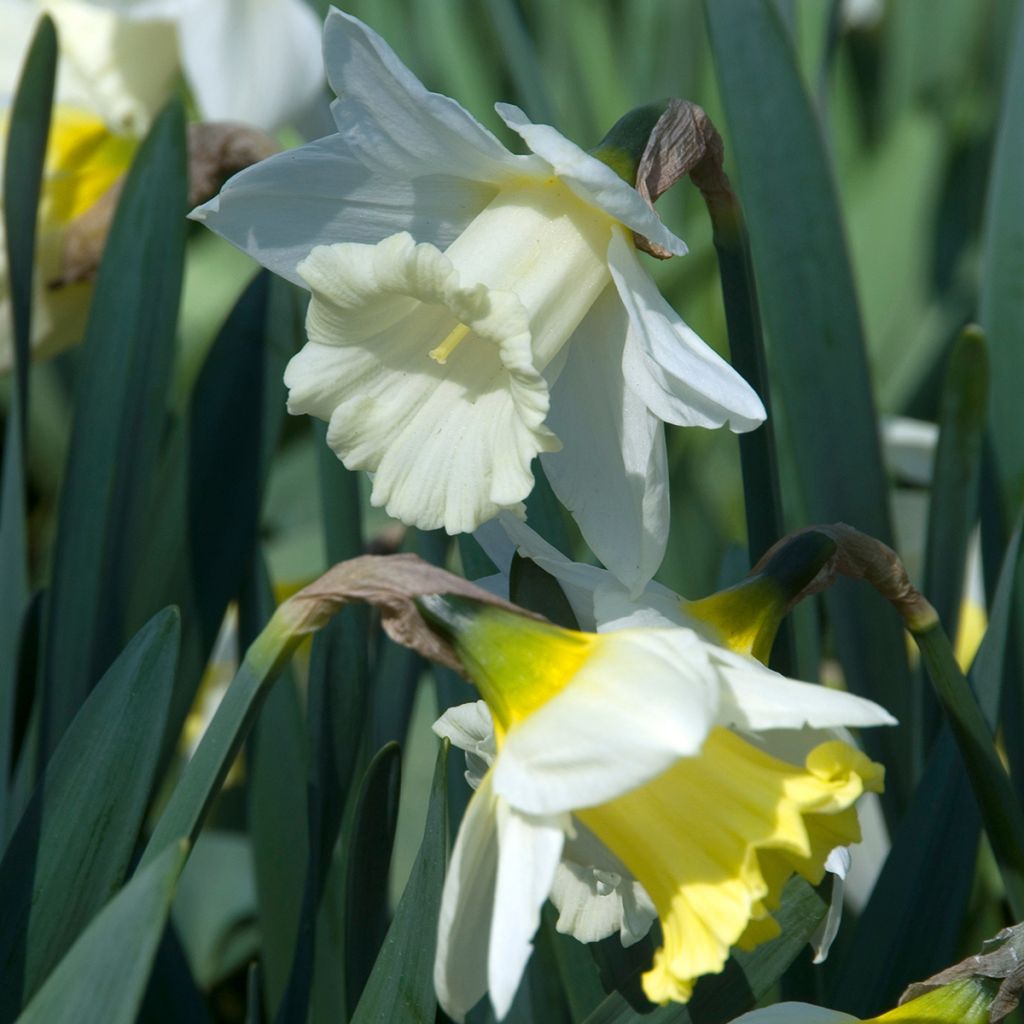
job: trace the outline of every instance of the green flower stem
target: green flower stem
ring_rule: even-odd
[[[1024,818],[1011,786],[1010,780],[999,758],[989,729],[968,682],[957,663],[947,635],[934,612],[905,621],[919,648],[936,694],[945,712],[965,763],[976,800],[1003,879],[1007,897],[1016,920],[1024,919]]]
[[[283,605],[252,644],[192,757],[187,764],[152,834],[139,865],[140,869],[160,855],[169,845],[183,838],[194,842],[204,819],[254,721],[262,702],[307,630],[296,624]]]
[[[758,429],[739,435],[739,443],[745,495],[749,551],[752,564],[784,534],[780,486],[770,405],[764,341],[748,234],[739,201],[731,191],[702,192],[712,224],[714,244],[718,258],[732,364],[759,395],[769,413],[767,421]]]
[[[714,244],[718,259],[731,358],[734,367],[760,396],[768,414],[767,421],[757,429],[738,435],[750,559],[752,566],[785,532],[773,420],[771,414],[768,376],[764,340],[748,233],[739,200],[728,188],[714,191],[701,189],[712,224]],[[792,620],[788,618],[781,625],[773,648],[772,667],[786,675],[796,675],[796,651]]]

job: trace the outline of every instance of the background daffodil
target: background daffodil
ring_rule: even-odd
[[[679,255],[687,251],[636,191],[607,166],[546,125],[532,124],[518,108],[499,104],[497,112],[532,152],[515,156],[453,100],[427,91],[379,36],[353,17],[331,10],[323,43],[338,133],[252,167],[229,181],[219,196],[193,212],[194,216],[284,277],[311,289],[306,344],[288,367],[289,409],[329,421],[327,441],[348,467],[374,472],[372,502],[407,523],[454,533],[472,530],[504,509],[518,510],[533,486],[532,459],[540,453],[554,490],[576,518],[590,546],[630,588],[642,587],[662,561],[668,526],[667,472],[662,422],[749,431],[764,419],[763,405],[747,384],[688,328],[660,295],[635,253],[632,231]],[[598,484],[611,476],[619,481],[610,491]]]
[[[774,933],[769,911],[793,870],[819,881],[830,849],[859,838],[853,804],[865,789],[879,789],[882,770],[844,742],[830,741],[813,748],[802,765],[786,764],[731,730],[890,724],[886,711],[860,698],[782,679],[751,660],[748,670],[767,697],[752,708],[735,703],[737,672],[724,673],[708,652],[710,645],[691,629],[627,629],[605,634],[578,633],[456,599],[427,598],[421,604],[430,621],[449,638],[493,715],[497,752],[469,804],[452,855],[440,913],[435,979],[439,1001],[458,1020],[487,992],[499,1018],[508,1011],[527,960],[543,904],[578,820],[628,869],[649,896],[662,922],[664,944],[643,983],[652,1001],[686,1000],[697,976],[722,969],[732,944],[761,941]],[[457,740],[459,729],[442,720],[439,731]],[[484,764],[488,747],[469,737]]]

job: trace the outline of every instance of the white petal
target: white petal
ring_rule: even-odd
[[[751,658],[717,648],[713,657],[723,683],[719,713],[720,724],[751,730],[761,730],[809,727],[828,728],[840,726],[863,727],[896,724],[896,720],[882,707],[862,697],[816,684],[792,680],[772,671]]]
[[[829,908],[825,917],[808,942],[814,953],[812,963],[817,964],[825,962],[838,931],[842,919],[845,869],[843,875],[833,874],[831,895]],[[836,847],[826,861],[826,870],[830,870],[829,861],[837,850],[843,850],[849,858],[848,848]]]
[[[507,125],[521,136],[531,150],[550,164],[557,175],[581,198],[598,206],[621,223],[677,255],[688,252],[685,243],[669,231],[655,212],[630,185],[625,182],[607,165],[587,153],[550,126],[532,123],[522,110],[510,104],[498,103],[495,108]]]
[[[498,866],[498,837],[497,804],[488,775],[469,802],[456,839],[445,880],[439,917],[434,982],[439,1004],[453,1020],[459,1022],[487,991],[488,954]]]
[[[701,632],[695,623],[689,621],[682,610],[681,597],[655,581],[648,583],[641,594],[635,598],[621,585],[608,579],[594,594],[594,607],[598,631],[611,632],[625,628],[651,628],[685,626]]]
[[[543,456],[542,463],[555,494],[576,520],[587,543],[611,572],[636,594],[660,566],[667,540],[669,516],[667,468],[663,427],[638,396],[624,384],[621,367],[628,320],[613,288],[607,287],[573,335],[567,363],[553,389],[548,423],[563,442],[563,451]]]
[[[218,0],[187,6],[178,25],[183,67],[203,118],[209,120],[237,120],[271,132],[296,120],[324,95],[326,88],[321,53],[320,21],[306,0]]]
[[[497,1020],[502,1020],[509,1011],[533,947],[532,939],[540,923],[541,908],[550,890],[564,842],[564,831],[559,823],[523,815],[499,801],[498,810],[499,857],[488,958],[488,989]]]
[[[607,579],[612,578],[607,570],[595,566],[573,562],[545,540],[524,522],[507,513],[502,513],[497,521],[518,550],[521,555],[533,561],[541,568],[556,578],[572,609],[581,630],[595,631],[594,606],[594,591]]]
[[[566,687],[508,733],[493,770],[495,791],[521,810],[531,813],[558,813],[600,804],[653,778],[679,758],[697,753],[717,715],[718,686],[703,642],[690,629],[630,630],[606,636]]]
[[[171,21],[137,20],[120,17],[116,12],[73,0],[50,0],[44,6],[56,21],[61,51],[57,89],[58,101],[66,103],[73,102],[94,110],[115,130],[141,133],[172,92],[179,62],[175,26]]]
[[[736,432],[751,430],[764,421],[766,414],[761,400],[737,372],[700,339],[668,304],[642,266],[633,247],[620,232],[614,232],[608,250],[610,270],[621,299],[629,314],[630,328],[622,367],[630,386],[660,419],[683,426],[719,427],[727,423]]]
[[[380,36],[354,17],[332,8],[325,24],[324,57],[331,86],[339,98],[332,108],[339,131],[347,144],[368,166],[404,178],[441,174],[457,176],[482,182],[500,183],[523,174],[543,174],[544,166],[532,158],[515,156],[453,99],[428,91],[408,69]]]
[[[412,180],[381,176],[369,171],[350,154],[348,145],[339,135],[333,135],[276,155],[232,176],[218,195],[192,212],[191,217],[202,222],[262,264],[288,280],[306,287],[296,268],[314,247],[342,241],[374,243],[401,230],[411,230],[419,240],[445,249],[493,198],[494,188],[450,177],[429,177]]]
[[[731,1022],[731,1024],[857,1024],[859,1019],[847,1014],[803,1003],[785,1002],[745,1014]]]
[[[452,745],[465,752],[467,769],[465,774],[468,784],[474,789],[478,789],[484,776],[496,757],[496,743],[492,716],[484,701],[476,701],[450,708],[444,712],[432,727],[435,734],[450,741]]]
[[[849,846],[837,846],[831,851],[826,859],[824,866],[826,870],[841,880],[845,880],[849,871],[852,861],[851,852]]]
[[[373,247],[347,244],[316,248],[299,269],[314,293],[306,320],[310,341],[288,365],[284,381],[290,390],[288,411],[330,418],[327,442],[349,468],[374,472],[371,504],[385,507],[390,515],[427,530],[443,526],[450,533],[470,531],[505,508],[516,508],[533,486],[530,464],[536,454],[559,444],[543,423],[548,403],[545,381],[533,367],[527,316],[516,296],[477,285],[462,288],[451,262],[436,249],[401,233]],[[427,353],[461,322],[473,332],[443,366]]]
[[[582,942],[595,942],[619,932],[623,947],[631,945],[646,935],[657,916],[657,912],[649,896],[623,863],[588,829],[578,821],[573,821],[574,833],[566,842],[561,863],[555,876],[550,895],[552,902],[560,912],[556,927],[559,932],[570,935]]]

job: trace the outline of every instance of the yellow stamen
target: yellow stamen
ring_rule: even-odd
[[[450,355],[463,340],[470,331],[469,327],[460,322],[441,343],[429,352],[429,356],[443,366]]]

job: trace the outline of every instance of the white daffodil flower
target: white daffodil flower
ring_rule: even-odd
[[[530,461],[540,453],[551,484],[605,563],[633,589],[644,585],[660,563],[668,528],[667,472],[662,422],[749,431],[764,419],[763,405],[747,384],[691,331],[661,297],[633,247],[633,230],[679,255],[687,250],[630,185],[549,126],[532,124],[519,109],[499,103],[497,112],[532,152],[515,156],[453,100],[426,90],[380,37],[356,19],[332,9],[325,26],[324,51],[337,133],[249,168],[230,180],[218,196],[191,214],[272,270],[311,291],[306,345],[288,366],[289,410],[328,420],[328,442],[348,468],[373,472],[372,502],[408,524],[457,532],[472,530],[504,509],[518,510],[534,484]]]
[[[0,0],[6,39],[0,45],[0,58],[7,67],[19,65],[7,60],[9,54],[20,59],[35,22],[44,11],[55,19],[61,51],[58,96],[64,103],[97,113],[112,130],[140,135],[171,94],[182,72],[203,120],[237,120],[272,132],[306,115],[322,95],[324,84],[317,17],[305,0]]]
[[[575,632],[463,599],[435,597],[418,602],[432,626],[447,635],[494,718],[496,753],[467,808],[452,855],[440,912],[435,979],[439,1002],[458,1021],[487,992],[499,1020],[508,1012],[528,958],[542,903],[552,893],[559,867],[578,822],[621,862],[654,904],[662,924],[663,944],[643,982],[652,1001],[687,1000],[698,976],[721,970],[733,944],[756,944],[778,932],[769,912],[794,870],[817,882],[830,849],[858,838],[854,803],[865,790],[880,788],[882,769],[849,745],[835,740],[813,748],[799,767],[772,757],[735,731],[892,724],[882,708],[857,697],[782,678],[753,661],[741,668],[715,660],[710,643],[693,629],[627,629],[601,635]],[[476,745],[474,755],[485,761],[486,746]]]
[[[514,551],[532,560],[558,581],[582,629],[606,632],[628,627],[684,627],[695,630],[709,642],[709,656],[726,671],[748,667],[755,661],[754,654],[766,661],[786,603],[772,598],[766,585],[756,582],[697,601],[689,601],[653,580],[635,597],[606,569],[570,561],[526,524],[503,513],[494,525],[477,532],[477,538],[501,571],[499,575],[480,582],[504,598],[509,596],[508,579],[511,558]],[[801,764],[812,748],[832,740],[854,743],[847,730],[806,728],[798,730],[777,729],[746,737],[774,757],[792,764]],[[833,879],[831,899],[826,918],[810,940],[816,965],[825,961],[841,924],[846,879],[851,863],[850,849],[844,846],[833,848],[823,866]],[[579,889],[574,892],[584,913],[596,914],[602,903]],[[831,692],[819,686],[815,696],[828,702]],[[569,931],[582,941],[593,941],[582,932]],[[757,692],[745,694],[746,700],[758,700]],[[785,678],[773,673],[778,684]],[[622,932],[624,944],[631,933]]]

